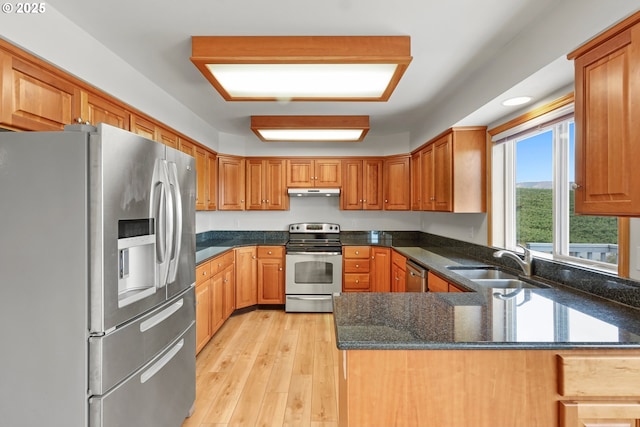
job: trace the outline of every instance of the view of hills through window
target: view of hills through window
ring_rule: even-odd
[[[561,243],[560,254],[614,264],[617,264],[618,225],[616,217],[603,217],[575,215],[574,208],[574,191],[570,188],[575,179],[575,162],[574,125],[572,121],[533,134],[517,141],[516,152],[516,237],[519,244],[541,252],[552,253],[554,238]],[[567,180],[558,184],[557,192],[564,186],[565,194],[568,194],[569,201],[554,201],[553,193],[554,167],[556,167],[556,176],[567,176]],[[567,216],[568,232],[563,236],[554,236],[554,219],[561,222],[563,216]],[[554,133],[556,143],[561,145],[555,152],[565,151],[567,161],[562,164],[554,164]],[[558,135],[564,128],[566,135]],[[566,226],[557,228],[566,230]]]

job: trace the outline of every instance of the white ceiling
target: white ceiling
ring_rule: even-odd
[[[221,132],[256,138],[249,129],[250,115],[341,114],[371,115],[371,136],[408,132],[421,126],[422,118],[436,107],[454,87],[467,85],[475,72],[500,56],[515,39],[544,20],[550,12],[564,3],[577,0],[306,0],[117,0],[81,2],[74,0],[49,0],[49,4],[185,106]],[[410,35],[413,60],[389,101],[384,103],[314,102],[279,103],[227,102],[214,90],[190,61],[192,35]],[[551,65],[510,91],[541,98],[572,82],[572,65],[561,58]],[[498,105],[503,93],[496,93],[474,114],[459,117],[450,124],[487,124],[511,112]]]

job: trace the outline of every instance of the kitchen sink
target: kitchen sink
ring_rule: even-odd
[[[504,271],[494,266],[476,266],[472,267],[468,266],[450,266],[448,269],[474,282],[475,284],[484,288],[504,289],[527,288],[542,288],[547,286],[534,284],[527,281],[520,280],[516,275]]]
[[[488,288],[501,289],[528,288],[538,288],[542,287],[534,284],[517,279],[473,279],[474,283],[480,286]]]
[[[478,280],[484,280],[517,279],[517,276],[513,274],[505,272],[497,268],[493,267],[475,267],[471,268],[467,267],[448,267],[449,269],[462,276],[473,281]]]

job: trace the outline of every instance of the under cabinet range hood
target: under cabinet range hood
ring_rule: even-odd
[[[340,195],[340,188],[289,188],[288,191],[289,196],[294,197],[336,197]]]

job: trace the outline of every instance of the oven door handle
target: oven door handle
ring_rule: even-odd
[[[293,300],[328,300],[332,299],[332,295],[322,296],[296,296],[288,295],[287,298]]]
[[[340,252],[287,252],[286,255],[342,255],[342,253]]]

